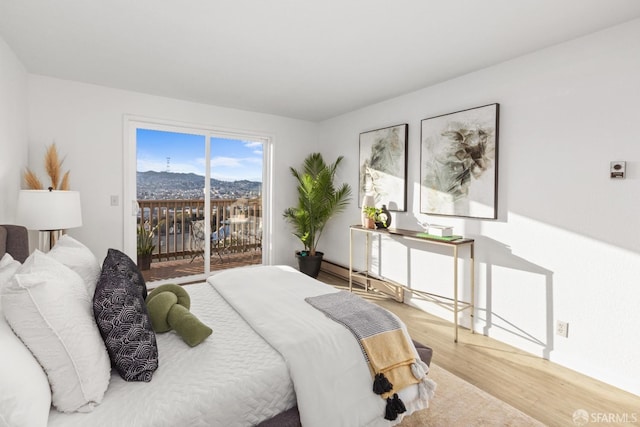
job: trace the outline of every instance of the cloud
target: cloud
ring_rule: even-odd
[[[263,144],[263,142],[251,141],[245,141],[243,142],[246,148],[253,148],[258,147],[262,148]]]
[[[228,167],[241,167],[243,163],[241,163],[243,159],[239,158],[225,157],[220,156],[218,157],[213,157],[210,162],[211,167],[221,167],[219,166]]]

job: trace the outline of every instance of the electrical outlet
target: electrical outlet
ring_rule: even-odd
[[[568,333],[569,323],[567,322],[562,321],[558,320],[556,323],[556,335],[568,338]]]
[[[111,195],[110,198],[110,205],[113,206],[118,206],[119,204],[119,196],[117,195]]]

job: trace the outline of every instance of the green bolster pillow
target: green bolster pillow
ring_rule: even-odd
[[[198,345],[212,333],[212,329],[205,325],[195,316],[189,311],[190,307],[190,298],[188,293],[180,286],[173,284],[165,284],[154,289],[147,295],[146,302],[148,311],[154,331],[160,333],[173,330],[191,347]]]

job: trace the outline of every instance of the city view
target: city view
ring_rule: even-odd
[[[191,200],[203,199],[203,191],[205,184],[205,177],[194,173],[182,173],[148,171],[144,172],[137,172],[137,200],[176,200],[180,199]],[[244,198],[251,199],[259,197],[262,191],[262,183],[257,181],[242,180],[232,181],[224,181],[212,178],[210,199],[233,199]]]

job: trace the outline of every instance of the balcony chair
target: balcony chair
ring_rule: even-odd
[[[217,231],[212,232],[211,237],[211,250],[212,254],[215,251],[219,257],[221,262],[223,262],[221,251],[222,249],[223,253],[226,249],[226,238],[230,235],[229,225],[222,225]]]

